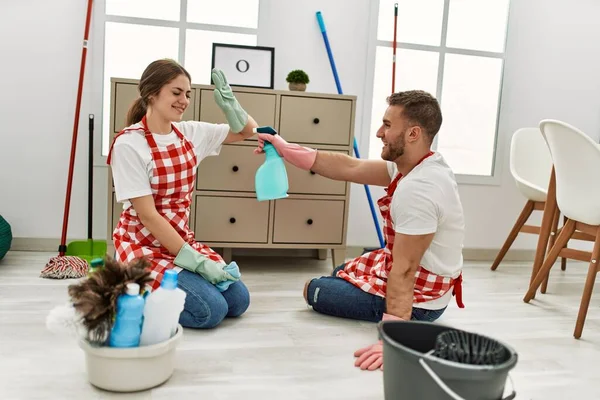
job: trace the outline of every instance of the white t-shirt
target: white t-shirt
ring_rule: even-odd
[[[455,278],[459,276],[463,265],[462,249],[463,251],[465,225],[463,210],[454,174],[442,156],[436,152],[418,165],[399,181],[390,206],[391,218],[395,232],[408,235],[421,235],[435,233],[431,245],[426,251],[421,261],[421,265],[429,271],[442,276]],[[428,302],[414,304],[415,307],[436,310],[447,306],[452,298],[452,289],[442,297]],[[398,173],[396,164],[388,161],[388,171],[390,176],[393,180]]]
[[[150,179],[152,175],[152,158],[150,149],[142,129],[133,131],[129,131],[117,138],[112,149],[112,155],[111,166],[115,188],[116,200],[124,204],[124,210],[130,206],[128,199],[152,194],[150,183]],[[198,165],[205,157],[219,154],[223,143],[229,131],[229,126],[225,124],[216,124],[194,121],[182,121],[174,124],[177,128],[194,146]],[[168,134],[152,134],[158,147],[165,147],[178,141],[177,134],[173,130]],[[127,128],[141,128],[141,124],[137,123]]]

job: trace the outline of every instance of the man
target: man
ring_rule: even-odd
[[[285,160],[298,167],[332,179],[386,187],[386,195],[379,199],[378,205],[384,221],[383,228],[386,246],[349,261],[335,269],[333,275],[310,280],[305,285],[304,298],[315,311],[330,315],[376,322],[383,320],[409,320],[434,321],[441,316],[454,293],[459,307],[463,308],[461,287],[463,262],[464,216],[454,175],[441,155],[431,151],[431,145],[442,123],[442,114],[437,100],[424,91],[408,91],[393,94],[387,99],[388,106],[377,134],[384,144],[381,155],[383,160],[362,160],[332,152],[320,151],[288,143],[281,136],[259,135],[259,153],[265,139],[272,143]],[[383,367],[382,345],[381,341],[357,351],[355,365],[363,369],[375,370]]]

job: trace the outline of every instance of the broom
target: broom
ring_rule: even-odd
[[[73,174],[79,119],[87,49],[92,7],[92,0],[88,0],[87,9],[87,13],[84,36],[80,68],[78,92],[77,97],[70,157],[69,169],[63,221],[61,241],[58,249],[59,255],[50,259],[46,266],[41,272],[40,276],[43,278],[56,278],[60,279],[71,278],[79,278],[86,275],[88,268],[88,263],[84,259],[74,256],[64,256],[67,249],[66,240]]]

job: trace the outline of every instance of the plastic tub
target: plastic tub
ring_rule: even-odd
[[[91,346],[87,341],[82,340],[78,343],[85,353],[88,379],[92,385],[105,390],[117,392],[131,392],[145,390],[155,387],[167,381],[173,375],[175,360],[175,350],[183,336],[183,327],[179,325],[176,334],[167,341],[148,346],[144,346],[132,348],[114,348],[106,346],[100,347]]]

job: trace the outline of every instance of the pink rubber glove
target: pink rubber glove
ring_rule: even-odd
[[[259,147],[253,151],[257,154],[263,153],[264,141],[270,142],[275,148],[280,156],[293,165],[304,170],[310,170],[314,164],[316,158],[317,150],[286,142],[280,135],[263,134],[259,133],[258,136]]]

